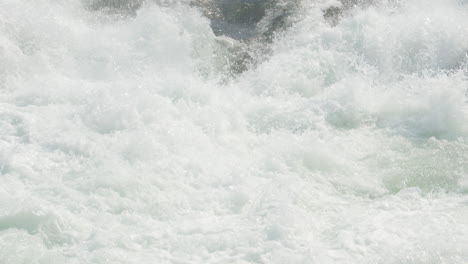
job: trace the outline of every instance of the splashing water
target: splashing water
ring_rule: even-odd
[[[464,0],[350,1],[306,0],[298,1],[171,1],[51,0],[0,0],[0,241],[0,264],[28,263],[450,263],[464,263],[468,258],[468,2]]]

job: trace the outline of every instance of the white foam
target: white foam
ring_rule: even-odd
[[[234,40],[215,36],[199,11],[185,3],[160,5],[148,2],[133,14],[112,13],[108,10],[92,10],[80,1],[24,0],[4,0],[0,2],[0,204],[0,263],[409,263],[462,263],[468,256],[467,192],[468,170],[468,103],[467,93],[468,7],[465,0],[389,1],[347,11],[334,28],[324,20],[322,9],[329,1],[303,1],[295,23],[276,38],[255,67],[226,81]]]

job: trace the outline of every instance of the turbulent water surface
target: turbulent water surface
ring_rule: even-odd
[[[0,0],[0,264],[206,263],[375,263],[410,264],[465,263],[468,259],[468,0],[376,0],[372,1],[302,0],[145,0]]]

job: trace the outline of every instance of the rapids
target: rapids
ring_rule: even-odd
[[[0,264],[208,263],[389,263],[465,263],[468,258],[468,0],[385,0],[363,1],[309,0],[146,0],[0,0]]]

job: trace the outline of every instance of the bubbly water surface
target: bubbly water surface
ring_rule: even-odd
[[[30,0],[0,0],[0,264],[202,263],[465,263],[468,259],[468,0],[329,1],[325,0],[218,1]]]

